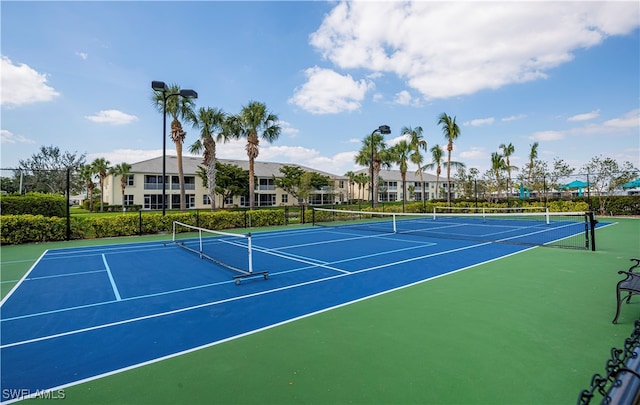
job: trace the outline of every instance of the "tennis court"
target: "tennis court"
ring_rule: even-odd
[[[318,227],[253,234],[250,239],[228,235],[200,239],[191,234],[177,235],[180,243],[154,242],[49,250],[42,255],[13,291],[2,301],[2,383],[3,401],[7,402],[42,391],[58,389],[244,336],[330,309],[463,270],[529,249],[526,244],[466,240],[462,238],[437,238],[411,232],[404,233],[373,232],[347,225],[338,227]],[[529,234],[548,235],[542,243],[557,243],[558,230],[572,228],[559,222],[553,226],[554,232],[541,232],[548,224],[492,224],[482,232],[490,232],[496,240],[522,238]],[[180,247],[192,243],[201,251],[203,245],[211,245],[215,256],[226,263],[251,257],[250,272],[257,276],[243,278],[239,285],[233,277],[242,263],[224,267]],[[560,238],[565,240],[585,231],[579,227]]]

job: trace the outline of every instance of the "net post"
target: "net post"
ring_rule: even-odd
[[[315,226],[316,222],[315,219],[315,215],[316,211],[315,208],[312,207],[312,226]]]
[[[396,219],[396,215],[395,213],[393,214],[392,215],[393,229],[393,233],[397,233]]]
[[[595,218],[594,212],[589,210],[588,215],[590,227],[591,243],[591,249],[592,251],[596,251],[595,232],[595,228],[598,221]]]
[[[550,220],[549,209],[548,206],[545,211],[546,224],[548,225],[550,224]]]
[[[203,246],[202,233],[202,229],[200,229],[198,230],[199,236],[199,248],[200,258],[204,257],[203,256]]]
[[[436,206],[434,206],[433,211],[433,220],[436,220]]]
[[[172,226],[172,242],[174,242],[175,244],[176,238],[176,221],[173,221]]]
[[[481,222],[486,223],[486,209],[484,206],[482,209],[482,217],[483,221]]]
[[[248,233],[247,236],[248,256],[248,270],[249,274],[253,274],[252,254],[252,240],[251,233]]]

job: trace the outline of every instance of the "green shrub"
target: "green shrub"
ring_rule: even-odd
[[[58,195],[39,193],[28,193],[23,195],[11,195],[3,196],[0,200],[0,212],[4,215],[21,215],[25,214],[36,215],[41,215],[47,217],[66,217],[67,207],[66,197]]]

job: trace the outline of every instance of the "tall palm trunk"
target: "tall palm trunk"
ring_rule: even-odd
[[[171,137],[176,146],[177,162],[178,173],[180,193],[180,210],[185,212],[186,208],[186,199],[184,181],[184,177],[182,157],[182,147],[183,143],[186,133],[182,129],[181,123],[176,119],[174,119],[171,124]],[[171,204],[168,206],[171,207]]]
[[[374,159],[373,166],[374,171],[373,186],[373,192],[372,199],[373,199],[372,203],[373,207],[377,207],[378,194],[379,186],[379,174],[381,166],[381,164],[380,160],[376,159]]]
[[[439,180],[441,173],[441,168],[442,167],[438,166],[436,172],[436,199],[438,199],[440,198],[439,191]]]
[[[256,132],[252,131],[248,137],[248,142],[246,148],[247,153],[249,160],[249,187],[250,209],[253,209],[255,205],[255,197],[254,160],[258,157],[259,149],[259,140]]]
[[[451,186],[450,177],[451,159],[451,155],[453,147],[453,144],[451,140],[450,140],[447,146],[448,155],[447,174],[447,201],[449,205],[450,203],[451,199],[450,184]]]
[[[210,199],[212,211],[216,209],[215,197],[216,179],[217,172],[216,171],[216,144],[212,137],[204,139],[205,156],[204,157],[206,168],[206,172],[208,188],[208,194]]]

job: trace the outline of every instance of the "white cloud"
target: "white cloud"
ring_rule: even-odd
[[[387,2],[340,2],[325,17],[321,25],[310,37],[310,44],[339,69],[365,69],[371,72],[390,72],[402,79],[412,88],[420,92],[426,99],[443,98],[471,94],[484,89],[496,89],[507,85],[546,78],[550,70],[573,59],[575,51],[600,44],[609,36],[627,34],[640,25],[637,2],[631,2],[422,2],[391,1]]]
[[[1,97],[0,102],[3,106],[19,106],[33,103],[50,101],[61,94],[47,84],[47,75],[38,72],[29,66],[23,63],[15,66],[8,57],[2,56],[1,61],[0,70],[2,73],[0,77]]]
[[[460,152],[460,157],[466,160],[466,159],[473,160],[481,159],[487,157],[488,155],[483,147],[472,147],[471,149],[464,151]]]
[[[82,59],[85,60],[88,58],[88,53],[84,52],[83,52],[78,51],[74,53]]]
[[[2,129],[0,132],[0,143],[8,143],[12,144],[19,143],[32,144],[36,142],[21,135],[17,135],[7,130]]]
[[[404,90],[395,94],[394,101],[394,103],[402,105],[420,106],[420,99],[414,98],[411,94],[411,93],[405,90]]]
[[[283,134],[287,135],[291,138],[295,138],[299,134],[299,130],[296,128],[292,127],[291,123],[281,120],[277,123],[280,127]]]
[[[561,131],[541,131],[535,133],[529,137],[530,140],[537,141],[556,141],[561,140],[565,138],[565,132]]]
[[[339,113],[345,111],[351,111],[359,109],[367,91],[373,88],[373,84],[369,81],[365,80],[354,80],[351,75],[342,75],[332,70],[320,68],[316,66],[305,71],[307,78],[307,82],[301,87],[296,89],[293,96],[288,101],[298,106],[313,114],[326,114]]]
[[[495,118],[491,117],[487,117],[489,118],[475,119],[463,123],[464,126],[478,126],[489,125],[493,124]]]
[[[526,115],[522,114],[517,114],[519,115],[514,115],[507,117],[501,119],[502,122],[507,122],[514,121],[526,118]]]
[[[640,109],[636,109],[629,112],[623,115],[622,117],[608,120],[603,123],[603,126],[607,127],[616,128],[640,128]]]
[[[91,121],[98,123],[106,123],[114,125],[119,125],[128,124],[139,120],[137,117],[133,115],[127,114],[118,110],[102,110],[95,114],[90,116],[85,116],[85,118]]]
[[[591,120],[597,118],[600,114],[600,110],[594,110],[594,111],[587,113],[579,114],[572,116],[568,118],[568,121],[584,121]]]

